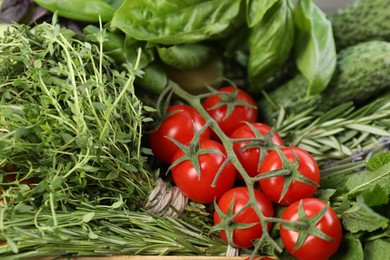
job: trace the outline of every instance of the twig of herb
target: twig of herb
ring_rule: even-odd
[[[288,143],[294,146],[298,146],[312,153],[318,161],[323,161],[331,159],[342,159],[353,155],[354,151],[367,146],[378,143],[379,138],[383,137],[390,136],[390,127],[389,123],[390,113],[390,99],[378,99],[358,109],[354,107],[352,103],[348,103],[342,104],[320,115],[313,115],[313,111],[310,109],[298,114],[287,115],[282,108],[275,123],[275,127],[281,136],[286,139]]]
[[[1,166],[0,183],[4,188],[0,198],[3,204],[0,210],[0,241],[7,241],[5,256],[15,258],[51,255],[102,255],[126,253],[161,254],[175,252],[194,254],[207,253],[198,247],[210,248],[220,243],[203,231],[196,235],[195,224],[202,226],[206,225],[205,209],[194,205],[188,206],[190,216],[198,214],[195,218],[186,219],[187,224],[178,220],[166,221],[141,211],[156,185],[158,173],[150,170],[145,157],[151,152],[141,144],[143,123],[152,120],[144,115],[154,110],[146,106],[136,96],[133,81],[141,73],[137,65],[142,54],[138,51],[135,62],[126,65],[127,71],[118,71],[113,66],[113,61],[102,52],[102,43],[105,38],[103,29],[96,35],[98,46],[69,30],[60,27],[54,18],[53,24],[42,23],[33,28],[15,24],[0,41],[0,160]],[[176,232],[193,238],[175,240]],[[168,202],[165,209],[159,211],[163,214],[172,205]],[[12,171],[7,171],[3,166],[12,165]],[[14,180],[6,181],[9,176],[14,176]],[[116,221],[124,223],[120,227]],[[148,236],[144,230],[155,237]],[[131,245],[135,249],[126,249]]]

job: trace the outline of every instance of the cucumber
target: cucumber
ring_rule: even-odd
[[[259,109],[263,112],[263,117],[268,119],[275,118],[280,107],[284,107],[287,113],[297,113],[312,107],[317,111],[326,111],[340,104],[351,101],[358,106],[376,96],[377,94],[390,88],[390,42],[380,41],[368,41],[347,48],[339,52],[337,59],[337,64],[335,72],[327,88],[320,95],[309,97],[305,97],[308,84],[303,75],[298,74],[292,79],[267,94],[270,99],[264,98],[259,101]]]
[[[328,17],[332,24],[333,32],[337,49],[342,49],[356,44],[362,42],[372,40],[379,40],[390,41],[390,0],[357,0],[352,3],[340,9]]]

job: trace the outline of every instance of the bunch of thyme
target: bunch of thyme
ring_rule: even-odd
[[[118,71],[113,65],[113,61],[103,53],[104,29],[96,34],[97,39],[92,41],[58,25],[55,16],[52,24],[42,23],[33,28],[23,25],[13,25],[0,40],[0,183],[2,187],[0,214],[0,241],[7,241],[0,249],[0,254],[12,258],[19,258],[63,255],[159,254],[177,253],[186,254],[219,254],[226,250],[226,245],[214,236],[207,233],[208,227],[204,220],[205,209],[194,204],[189,210],[189,214],[195,217],[182,220],[165,217],[159,217],[143,210],[157,184],[158,171],[150,171],[146,158],[151,152],[141,144],[143,123],[152,120],[145,115],[154,110],[144,105],[135,93],[133,81],[143,73],[137,67],[142,54],[138,49],[137,59],[131,64],[126,64],[127,71]]]

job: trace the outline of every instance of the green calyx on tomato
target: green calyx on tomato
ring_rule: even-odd
[[[245,91],[234,86],[226,86],[228,87],[223,87],[207,95],[207,98],[202,103],[203,107],[208,113],[218,124],[220,128],[226,135],[230,135],[235,130],[246,122],[256,122],[258,115],[256,104],[253,98]]]
[[[201,176],[201,169],[199,160],[199,156],[206,154],[215,153],[220,155],[226,158],[226,154],[219,149],[213,147],[211,148],[200,148],[199,137],[202,132],[209,127],[207,123],[198,131],[195,128],[194,138],[187,144],[183,144],[172,138],[168,137],[166,138],[170,139],[182,152],[184,154],[177,159],[173,160],[172,164],[168,167],[168,171],[169,171],[176,166],[181,163],[185,161],[189,161],[194,168],[199,180]],[[215,186],[215,182],[223,168],[221,167],[218,171],[216,177],[213,181],[212,185]],[[228,162],[226,159],[224,164]]]
[[[277,132],[272,127],[262,123],[255,122],[253,123],[245,122],[245,124],[234,131],[230,136],[230,137],[234,143],[233,148],[240,162],[247,173],[250,177],[254,177],[257,175],[261,165],[261,163],[268,152],[278,146],[284,146],[284,142]],[[243,179],[241,175],[238,175],[238,178]]]
[[[292,252],[296,252],[304,243],[309,235],[312,235],[327,241],[334,241],[332,237],[329,236],[318,228],[316,226],[319,222],[325,215],[329,207],[328,205],[323,208],[316,214],[310,218],[306,215],[305,211],[302,205],[302,200],[299,200],[298,213],[300,223],[305,224],[301,226],[292,227],[294,226],[283,225],[284,229],[291,230],[295,230],[300,231],[294,248]]]
[[[177,142],[186,144],[192,140],[197,131],[199,131],[199,138],[209,139],[211,130],[208,126],[201,131],[200,130],[206,123],[205,119],[193,108],[187,105],[171,105],[166,111],[166,117],[161,121],[160,125],[149,134],[149,142],[155,157],[167,164],[171,164],[173,156],[180,148],[171,140],[176,140]]]
[[[342,226],[337,215],[331,207],[324,201],[314,198],[307,198],[296,202],[288,206],[281,216],[281,220],[290,221],[286,223],[281,223],[280,230],[280,235],[283,243],[287,251],[295,257],[304,260],[318,259],[323,260],[327,259],[335,253],[340,245],[342,238]]]
[[[239,89],[235,86],[232,91],[232,92],[221,91],[220,89],[219,93],[217,90],[216,92],[219,96],[220,100],[218,103],[209,108],[211,110],[219,108],[223,106],[227,106],[226,112],[224,116],[224,120],[230,116],[234,110],[235,106],[242,106],[256,109],[256,106],[245,100],[239,99],[238,100]]]
[[[254,240],[262,237],[265,230],[270,230],[272,226],[272,222],[265,220],[265,218],[272,218],[274,215],[274,209],[270,200],[261,192],[255,189],[253,191],[253,198],[251,198],[252,194],[246,186],[233,188],[224,193],[217,203],[215,201],[214,224],[210,232],[218,231],[222,239],[234,247],[241,248],[245,248],[252,247]],[[258,215],[258,213],[254,207],[258,207],[260,211]],[[266,227],[262,228],[262,223],[266,223]],[[263,216],[261,220],[259,214]]]
[[[219,199],[223,194],[232,187],[236,178],[236,174],[237,170],[227,157],[226,150],[223,145],[216,141],[208,139],[202,139],[194,138],[188,146],[174,141],[179,147],[179,151],[176,152],[173,158],[173,162],[169,169],[172,173],[173,181],[183,194],[187,196],[191,200],[201,203],[212,203],[215,199]]]
[[[307,152],[297,147],[288,147],[280,148],[276,147],[276,149],[267,154],[263,161],[259,171],[260,175],[258,176],[261,189],[272,201],[281,205],[289,205],[292,203],[301,199],[311,197],[318,188],[320,180],[320,172],[317,164],[314,158]]]

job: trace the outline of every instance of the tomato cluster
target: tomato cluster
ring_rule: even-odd
[[[166,116],[161,123],[150,135],[149,142],[156,158],[169,165],[174,183],[189,199],[201,203],[210,203],[215,202],[214,221],[221,238],[235,247],[240,248],[251,247],[256,239],[262,237],[263,233],[273,227],[273,223],[281,220],[279,234],[286,250],[299,259],[325,259],[334,254],[341,242],[342,229],[338,217],[326,203],[313,197],[320,183],[320,170],[314,158],[306,151],[298,147],[286,146],[280,135],[270,126],[258,121],[258,113],[255,101],[248,93],[235,87],[229,86],[220,89],[203,100],[202,107],[197,110],[188,105],[174,105],[168,108]],[[274,218],[274,206],[286,209],[280,218]],[[226,139],[232,146],[226,146]],[[213,127],[208,126],[210,121]]]

